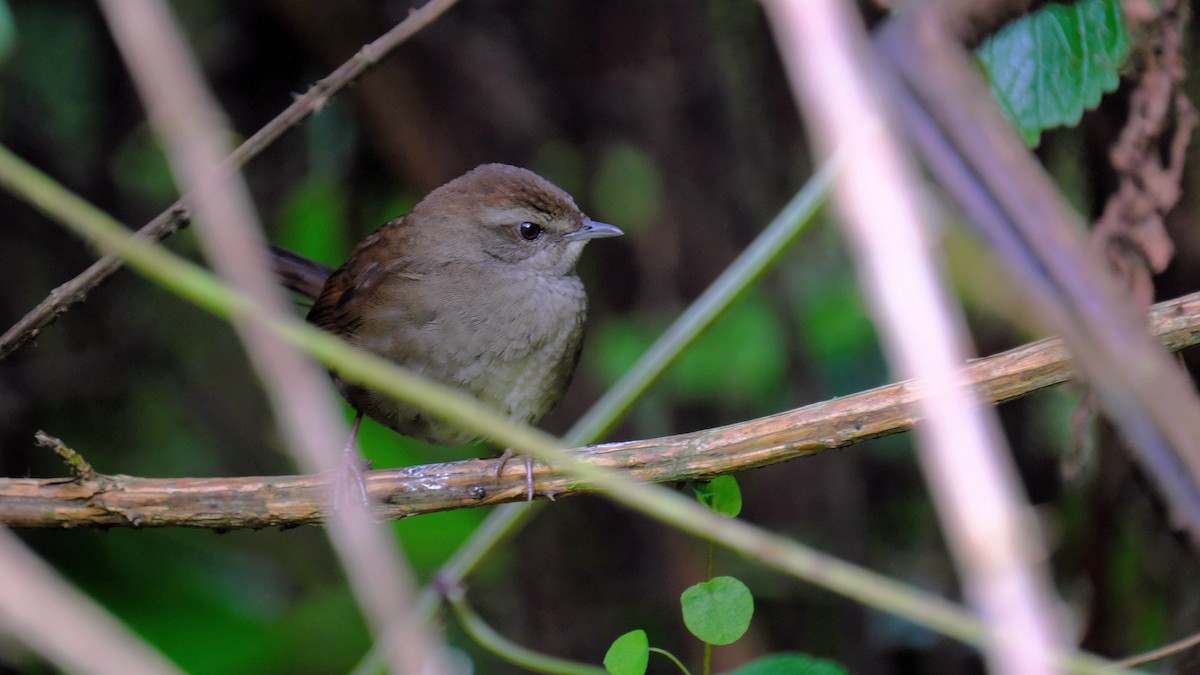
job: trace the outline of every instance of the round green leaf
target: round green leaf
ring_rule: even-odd
[[[699,501],[706,506],[721,515],[731,518],[735,517],[740,513],[742,506],[742,499],[739,486],[734,476],[725,475],[717,477],[709,481],[702,481],[694,484],[693,489]]]
[[[730,644],[740,638],[748,629],[753,613],[753,598],[748,588],[734,577],[722,576],[690,587],[681,594],[681,604],[685,625],[692,634],[705,642],[716,645]]]
[[[638,629],[627,633],[617,638],[612,644],[604,657],[603,664],[608,672],[613,675],[643,675],[647,670],[649,651],[647,635],[644,630]]]
[[[771,655],[761,658],[734,671],[731,675],[847,675],[847,669],[833,661],[815,658],[807,655],[796,653],[784,653]]]

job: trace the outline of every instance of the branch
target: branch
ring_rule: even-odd
[[[324,520],[326,477],[318,475],[224,478],[145,478],[117,475],[88,480],[52,479],[0,479],[0,523],[15,527],[40,528],[101,527],[197,527],[221,530],[316,524]],[[603,467],[621,469],[640,480],[663,483],[702,478],[774,464],[910,429],[916,420],[912,407],[920,394],[906,381],[737,424],[667,437],[590,446],[572,451],[576,456]],[[396,519],[426,513],[518,501],[525,498],[524,466],[510,466],[497,479],[494,460],[476,459],[367,472],[367,486],[378,517]],[[984,399],[998,404],[1071,379],[1069,357],[1060,340],[1052,337],[970,363],[965,374]],[[1150,326],[1164,346],[1174,351],[1200,342],[1200,296],[1199,292],[1154,306]],[[563,496],[590,491],[588,486],[540,463],[533,472],[538,492]]]
[[[412,11],[408,17],[376,40],[364,46],[352,57],[327,76],[313,85],[270,122],[244,142],[224,160],[218,172],[218,176],[227,176],[246,164],[273,143],[286,132],[323,108],[331,98],[455,4],[458,0],[430,0],[426,4]],[[123,266],[123,260],[107,254],[78,276],[54,289],[48,296],[0,337],[0,361],[39,335],[42,330],[70,308],[86,299],[87,294]],[[139,235],[151,241],[162,241],[189,222],[189,195],[185,195],[138,231]]]

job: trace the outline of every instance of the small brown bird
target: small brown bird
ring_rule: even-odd
[[[567,193],[529,170],[501,164],[485,164],[431,192],[409,213],[388,222],[358,245],[343,266],[330,274],[328,268],[286,251],[275,249],[276,274],[285,286],[314,300],[308,321],[422,375],[472,395],[518,421],[533,424],[553,408],[563,396],[579,358],[587,302],[582,282],[574,273],[575,264],[587,240],[621,235],[619,228],[587,219]],[[475,435],[372,390],[345,382],[333,373],[338,389],[356,410],[405,435],[445,446],[469,442]]]

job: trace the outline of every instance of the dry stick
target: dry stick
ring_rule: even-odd
[[[151,124],[163,142],[176,180],[192,194],[197,213],[202,216],[198,233],[207,255],[223,277],[258,304],[260,314],[280,320],[291,311],[282,289],[276,285],[248,189],[239,174],[213,181],[211,177],[224,158],[222,116],[163,0],[102,0],[101,7],[147,109]],[[401,560],[389,533],[372,520],[365,504],[350,500],[336,505],[328,532],[360,606],[376,637],[390,646],[386,651],[393,673],[452,673],[448,656],[429,626],[410,613],[413,577]],[[346,430],[322,369],[256,319],[236,315],[231,319],[267,392],[280,431],[296,461],[308,471],[335,471]]]
[[[14,527],[45,528],[89,527],[197,527],[223,530],[322,523],[325,511],[322,476],[155,479],[108,475],[88,482],[57,479],[0,479],[0,522]],[[623,469],[642,481],[668,482],[707,477],[777,463],[911,429],[917,418],[914,404],[921,393],[907,381],[728,426],[667,437],[606,444],[575,450],[577,455],[599,465]],[[524,500],[524,474],[509,471],[497,482],[494,474],[495,460],[470,460],[367,472],[367,485],[378,516],[392,519],[432,512]],[[1061,341],[1052,337],[969,363],[964,373],[982,398],[998,404],[1071,379],[1070,359]],[[1174,351],[1200,343],[1200,292],[1156,305],[1150,314],[1150,327],[1164,346]],[[538,494],[555,490],[558,497],[588,491],[587,487],[539,463],[534,472]]]
[[[228,175],[243,166],[273,143],[286,132],[323,108],[331,98],[455,4],[459,0],[431,0],[419,8],[412,10],[407,18],[379,38],[363,47],[352,57],[327,76],[317,82],[270,122],[244,142],[224,160],[218,174]],[[103,257],[78,276],[54,289],[48,296],[0,337],[0,361],[34,338],[48,325],[74,305],[86,299],[87,294],[124,265],[120,259],[110,255]],[[153,242],[167,238],[189,221],[188,199],[186,195],[140,229],[137,234]]]
[[[1049,675],[1056,670],[1052,657],[1066,644],[1054,620],[1056,600],[1036,524],[1019,486],[1016,471],[994,411],[982,408],[961,367],[969,348],[963,312],[952,298],[922,200],[926,198],[909,156],[888,118],[889,102],[881,95],[882,69],[877,65],[855,8],[837,0],[773,0],[765,4],[798,105],[804,110],[810,137],[821,152],[828,154],[835,148],[854,148],[835,182],[834,204],[842,214],[841,224],[893,372],[916,378],[926,393],[916,404],[923,420],[916,428],[918,455],[967,597],[993,637],[982,646],[991,672],[1009,675]]]

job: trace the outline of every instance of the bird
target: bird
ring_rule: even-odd
[[[288,289],[313,301],[306,320],[362,349],[377,354],[416,373],[466,393],[519,422],[534,425],[562,399],[579,360],[588,298],[574,267],[587,241],[623,235],[617,227],[588,218],[565,191],[528,169],[497,163],[482,165],[432,191],[409,212],[388,222],[359,243],[336,271],[284,249],[272,248],[276,278]],[[375,390],[345,381],[331,370],[336,388],[357,412],[346,452],[351,453],[363,414],[405,436],[440,445],[460,445],[474,440],[477,435]],[[531,462],[527,458],[527,494],[533,499]],[[497,469],[497,476],[512,453],[506,450]]]

